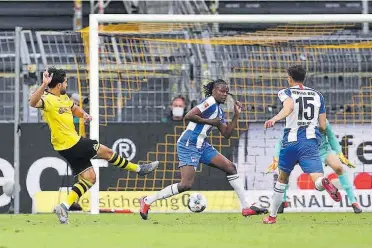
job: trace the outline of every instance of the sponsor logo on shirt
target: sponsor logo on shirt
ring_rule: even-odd
[[[65,107],[60,107],[58,111],[59,114],[63,114],[69,111],[69,108]]]

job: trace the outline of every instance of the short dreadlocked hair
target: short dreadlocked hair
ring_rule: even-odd
[[[206,98],[207,97],[208,97],[212,95],[212,91],[216,86],[221,85],[227,85],[227,84],[224,80],[220,79],[219,79],[212,81],[205,85],[203,85],[203,90]]]

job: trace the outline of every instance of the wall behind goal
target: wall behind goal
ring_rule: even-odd
[[[248,130],[241,135],[237,154],[235,161],[239,166],[239,171],[245,175],[247,180],[247,189],[258,190],[265,190],[272,187],[274,179],[275,173],[265,174],[267,168],[271,163],[273,159],[275,148],[275,143],[282,134],[283,128],[283,124],[279,123],[272,129],[265,130],[262,123],[254,123],[249,125]],[[356,165],[356,169],[351,169],[345,166],[344,167],[348,173],[350,181],[354,183],[356,187],[361,189],[366,188],[372,188],[371,182],[372,168],[372,145],[371,126],[367,124],[334,124],[332,126],[337,138],[338,138],[343,149],[344,154],[348,157],[350,161]],[[307,180],[299,166],[297,165],[290,178],[290,189],[300,189],[309,185],[303,180]],[[329,175],[334,173],[329,167],[325,167],[325,174]]]

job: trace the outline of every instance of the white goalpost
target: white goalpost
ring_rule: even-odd
[[[321,15],[317,14],[313,15],[240,15],[136,15],[114,14],[90,14],[89,25],[90,25],[89,34],[89,85],[90,113],[93,118],[90,124],[90,138],[100,141],[99,133],[100,129],[99,127],[100,123],[99,118],[100,113],[98,100],[100,96],[99,89],[99,69],[100,65],[99,56],[99,25],[106,23],[257,23],[276,23],[281,24],[292,23],[301,24],[324,23],[372,23],[372,14],[340,14],[330,15],[332,14]],[[100,161],[92,159],[92,163],[97,177],[96,183],[91,190],[91,214],[99,214],[99,173]]]

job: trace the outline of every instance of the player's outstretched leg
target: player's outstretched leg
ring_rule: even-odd
[[[309,174],[311,178],[315,185],[315,188],[320,191],[326,190],[332,199],[337,202],[341,202],[341,195],[337,188],[332,184],[328,178],[324,177],[322,160],[321,159],[319,151],[318,142],[314,139],[309,139],[300,147],[299,152],[299,157],[298,161],[300,166],[305,173]]]
[[[56,215],[58,219],[61,224],[68,224],[68,209],[62,204],[55,206],[53,211]]]
[[[111,163],[115,166],[126,170],[136,172],[140,176],[144,176],[155,170],[158,166],[159,165],[159,161],[155,161],[147,164],[141,164],[141,165],[133,163],[122,157],[118,154],[107,147],[103,145],[100,145],[97,152],[98,157],[99,157],[106,160]]]
[[[237,173],[235,165],[229,160],[221,154],[217,153],[210,161],[208,164],[213,167],[217,168],[225,172],[228,180],[231,185],[238,196],[242,209],[242,215],[245,217],[253,215],[265,214],[269,211],[266,209],[255,206],[255,204],[249,205],[245,195],[244,183],[241,177]]]
[[[287,184],[285,188],[283,197],[282,202],[278,210],[278,213],[282,214],[283,212],[284,214],[284,209],[287,208],[288,204],[287,199],[287,190],[289,185]]]
[[[283,202],[284,195],[288,185],[289,173],[283,172],[285,171],[280,170],[279,173],[278,181],[276,183],[274,187],[274,191],[271,202],[270,212],[269,216],[264,217],[263,222],[265,224],[275,224],[276,222],[276,218],[280,207]]]
[[[330,196],[334,201],[339,202],[341,201],[341,195],[337,188],[333,185],[329,179],[323,176],[323,173],[311,173],[310,175],[315,185],[315,188],[320,191],[326,190]]]
[[[362,213],[362,209],[357,201],[355,196],[353,187],[348,178],[348,176],[344,170],[340,161],[337,155],[333,153],[329,154],[326,159],[326,164],[328,164],[334,171],[338,176],[340,183],[342,187],[346,192],[348,199],[352,204],[353,211],[357,214]]]
[[[274,190],[270,206],[270,212],[269,216],[264,217],[263,222],[265,224],[275,224],[279,208],[282,204],[285,193],[288,186],[289,177],[294,167],[298,161],[298,154],[299,142],[292,142],[287,145],[280,150],[278,166],[279,168],[279,175],[276,183],[274,186]]]
[[[151,204],[157,200],[161,199],[165,199],[177,194],[190,190],[193,184],[195,175],[195,171],[194,166],[190,166],[186,165],[187,166],[183,166],[180,168],[181,176],[181,182],[167,186],[167,187],[159,191],[154,194],[141,198],[140,205],[140,214],[142,218],[142,219],[147,220],[148,218],[148,214]]]
[[[65,201],[59,205],[54,208],[54,212],[59,220],[61,224],[68,224],[68,211],[71,205],[75,202],[83,195],[92,187],[96,180],[96,176],[93,168],[91,167],[80,174],[79,174],[78,178],[78,182],[74,184]]]

